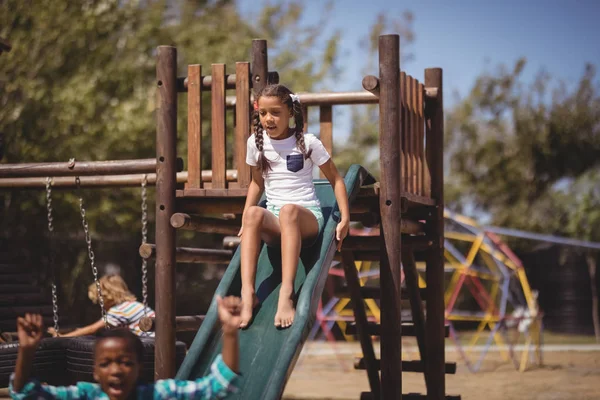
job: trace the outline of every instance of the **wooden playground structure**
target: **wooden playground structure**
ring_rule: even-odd
[[[362,187],[351,207],[351,220],[380,226],[380,236],[348,236],[337,258],[343,266],[349,294],[352,300],[355,322],[347,326],[347,333],[359,336],[363,355],[356,368],[366,369],[371,390],[360,395],[360,399],[430,399],[461,398],[445,394],[445,374],[455,372],[455,363],[445,363],[445,339],[450,333],[445,321],[444,281],[443,122],[443,77],[441,68],[425,69],[423,84],[400,69],[399,35],[385,35],[379,37],[379,76],[365,76],[362,91],[335,93],[298,93],[306,113],[319,112],[320,138],[329,152],[333,154],[333,105],[377,104],[379,108],[380,182]],[[178,262],[227,264],[234,254],[232,249],[181,248],[176,245],[176,229],[232,235],[238,232],[251,171],[245,162],[245,146],[250,130],[252,91],[279,80],[278,73],[269,71],[266,40],[253,40],[251,62],[237,62],[234,74],[228,74],[224,64],[211,64],[210,75],[203,75],[202,65],[188,65],[186,77],[177,77],[177,49],[169,46],[159,46],[157,54],[156,159],[85,162],[72,160],[62,163],[0,164],[0,187],[38,187],[46,185],[46,177],[53,177],[52,185],[68,187],[98,187],[139,185],[143,182],[156,185],[156,244],[141,244],[140,255],[145,259],[155,258],[156,319],[144,321],[147,329],[155,329],[155,379],[168,378],[176,374],[175,353],[176,330],[197,330],[203,319],[198,316],[177,316],[175,308],[175,270]],[[176,154],[178,93],[187,93],[187,166]],[[202,170],[204,152],[202,129],[202,93],[211,92],[211,168]],[[381,287],[377,290],[361,286],[356,265],[361,260],[379,260]],[[402,394],[402,371],[423,373],[428,394]],[[402,362],[402,335],[416,337],[421,361]],[[381,325],[367,321],[364,303],[371,299],[380,299]],[[234,117],[233,149],[227,147],[227,115],[230,111]],[[412,321],[401,321],[401,299],[410,300]],[[424,262],[426,287],[419,289],[417,262]],[[380,336],[381,360],[375,358],[372,336]],[[401,288],[401,273],[405,276],[406,291]],[[232,155],[233,165],[228,166],[228,154]],[[227,90],[235,90],[235,96],[227,96]],[[226,214],[236,218],[222,218]]]

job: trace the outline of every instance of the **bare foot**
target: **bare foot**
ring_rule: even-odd
[[[253,310],[258,304],[258,299],[254,291],[244,292],[243,290],[241,296],[242,301],[242,305],[240,315],[240,322],[239,327],[242,329],[246,328],[252,319],[253,315]]]
[[[295,312],[293,300],[293,290],[281,288],[279,293],[278,308],[275,317],[275,326],[281,328],[287,328],[291,326],[294,320]]]

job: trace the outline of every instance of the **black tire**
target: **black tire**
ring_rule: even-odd
[[[73,338],[68,344],[66,360],[66,368],[72,382],[81,381],[93,382],[94,352],[95,342],[96,338],[92,336]],[[142,369],[140,373],[140,380],[143,382],[152,382],[154,379],[154,338],[141,338],[144,349],[142,360]],[[183,361],[187,350],[184,342],[176,342],[176,369],[180,366]]]
[[[66,349],[69,338],[46,338],[41,341],[34,358],[33,362],[32,375],[39,380],[52,385],[62,385],[67,381],[65,372],[66,366]],[[0,387],[4,387],[8,386],[10,376],[14,370],[19,347],[18,342],[0,345]]]

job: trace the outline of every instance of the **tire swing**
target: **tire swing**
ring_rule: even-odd
[[[93,372],[94,366],[94,358],[95,336],[84,336],[69,339],[67,348],[66,367],[72,382],[83,381],[94,382]],[[92,249],[88,226],[85,217],[85,211],[82,197],[80,197],[80,208],[90,262],[95,281],[100,305],[106,329],[110,329],[107,319],[103,296],[98,278],[98,273],[94,263],[94,254]],[[155,343],[154,338],[141,337],[143,348],[142,368],[140,372],[140,381],[148,383],[154,381],[154,359]],[[142,243],[146,243],[147,237],[147,179],[145,174],[141,184],[142,212]],[[142,290],[144,313],[147,306],[147,261],[142,260]],[[176,361],[178,366],[182,363],[186,350],[185,344],[181,342],[176,342]]]

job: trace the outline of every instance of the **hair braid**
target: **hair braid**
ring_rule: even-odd
[[[299,102],[292,102],[292,109],[294,117],[295,124],[294,129],[294,135],[296,138],[296,142],[298,147],[304,156],[305,160],[309,158],[312,152],[312,151],[307,149],[306,147],[303,130],[304,128],[304,118],[302,108]]]
[[[264,155],[264,147],[263,128],[257,111],[255,111],[253,116],[254,124],[255,144],[259,152],[258,164],[259,168],[263,171],[270,169],[270,165],[268,160]]]

